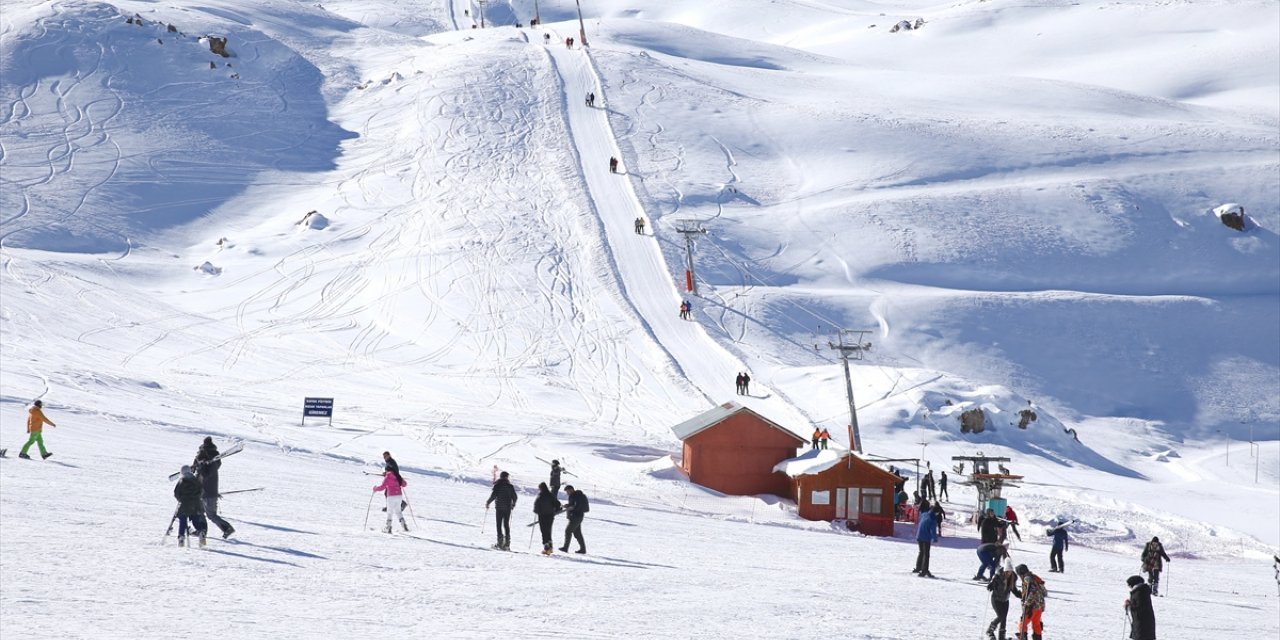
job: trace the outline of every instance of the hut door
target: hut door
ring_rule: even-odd
[[[835,506],[836,510],[835,519],[843,519],[847,518],[847,498],[848,490],[844,488],[837,488]]]

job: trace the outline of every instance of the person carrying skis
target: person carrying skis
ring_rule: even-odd
[[[1130,589],[1130,597],[1124,601],[1124,606],[1129,617],[1131,628],[1129,638],[1133,640],[1156,640],[1156,623],[1152,600],[1152,588],[1146,584],[1141,576],[1135,575],[1128,578],[1126,582]]]
[[[571,485],[566,485],[565,490],[568,497],[568,502],[565,509],[567,513],[568,521],[564,535],[564,545],[559,549],[563,552],[568,553],[571,537],[576,540],[578,544],[577,554],[586,554],[584,538],[581,529],[582,522],[585,514],[589,511],[589,503],[585,494],[577,490]]]
[[[540,530],[544,555],[551,555],[554,546],[552,540],[554,518],[563,509],[556,495],[551,491],[546,483],[540,483],[538,496],[535,500],[533,510],[537,517],[537,523]]]
[[[973,579],[976,581],[988,581],[994,578],[997,572],[1001,559],[1007,556],[1007,550],[1002,544],[996,543],[983,543],[978,547],[976,552],[981,564],[979,570]],[[985,576],[989,568],[991,577]]]
[[[29,415],[27,423],[27,432],[31,435],[20,451],[19,458],[30,459],[28,451],[34,443],[38,446],[42,459],[46,459],[54,454],[47,451],[44,444],[42,433],[43,425],[47,424],[52,427],[56,427],[56,424],[45,416],[42,409],[43,405],[41,400],[37,399],[33,401],[32,405],[29,409]]]
[[[938,529],[932,511],[930,511],[928,501],[922,501],[917,531],[918,554],[916,561],[916,566],[912,573],[917,573],[921,577],[934,577],[929,568],[931,549],[931,545],[939,539]]]
[[[938,494],[944,499],[949,501],[949,497],[947,489],[948,479],[945,470],[941,472],[938,488]]]
[[[1018,580],[1010,561],[1006,558],[1002,566],[996,570],[995,575],[986,587],[991,593],[990,600],[995,616],[987,628],[987,640],[996,640],[996,630],[999,630],[999,640],[1006,640],[1007,617],[1009,606],[1009,597],[1011,593],[1021,599],[1023,594],[1018,588]]]
[[[1022,578],[1022,616],[1019,622],[1018,640],[1028,640],[1027,631],[1030,626],[1032,633],[1031,640],[1042,640],[1043,626],[1041,618],[1046,604],[1047,592],[1043,580],[1030,571],[1026,564],[1019,564],[1016,570],[1016,574]]]
[[[1064,522],[1060,522],[1058,526],[1053,529],[1051,533],[1053,540],[1050,557],[1051,565],[1050,572],[1065,573],[1065,565],[1063,557],[1064,552],[1069,549],[1069,536],[1066,527],[1068,523]]]
[[[617,158],[611,156],[609,160],[609,171],[612,173],[617,173],[617,170],[619,162]]]
[[[218,515],[219,485],[219,471],[222,461],[218,457],[218,450],[211,437],[206,437],[199,449],[193,465],[202,486],[203,498],[203,508],[208,520],[213,522],[221,531],[224,540],[234,533],[234,527]]]
[[[185,546],[190,522],[191,531],[198,536],[200,546],[204,547],[206,543],[207,523],[204,517],[202,507],[202,488],[191,466],[184,465],[181,469],[181,478],[174,488],[173,495],[179,503],[176,512],[179,527],[178,532],[178,546]]]
[[[374,492],[383,491],[386,497],[387,505],[387,519],[383,532],[388,534],[392,533],[393,522],[398,519],[404,531],[409,531],[402,512],[402,488],[408,484],[399,474],[397,470],[387,470],[383,482],[373,488]]]
[[[497,536],[498,540],[493,548],[501,550],[510,550],[510,517],[518,499],[517,493],[509,480],[508,472],[502,471],[498,479],[494,484],[491,494],[486,502],[486,509],[492,504],[496,503],[495,508]]]
[[[564,470],[560,465],[559,460],[552,460],[549,482],[553,498],[554,496],[558,501],[558,496],[561,483],[561,475]]]
[[[1143,571],[1149,574],[1148,581],[1153,595],[1159,596],[1159,580],[1163,567],[1163,562],[1171,561],[1158,537],[1154,537],[1145,546],[1141,556]]]

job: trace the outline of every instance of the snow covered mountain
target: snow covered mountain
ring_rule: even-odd
[[[535,2],[210,0],[6,0],[0,19],[0,438],[14,458],[30,400],[42,397],[52,420],[49,461],[3,460],[0,476],[0,637],[169,637],[198,620],[165,586],[211,592],[211,613],[247,623],[242,638],[404,628],[461,637],[577,635],[820,637],[853,624],[860,639],[977,636],[986,592],[951,581],[923,584],[905,571],[914,550],[909,539],[873,540],[798,519],[786,500],[723,497],[684,481],[671,426],[730,398],[801,431],[824,425],[842,441],[848,419],[843,374],[831,347],[838,328],[867,329],[872,348],[852,369],[864,451],[876,457],[922,457],[945,469],[953,455],[1004,454],[1028,481],[1009,496],[1031,531],[1016,557],[1042,567],[1042,524],[1077,517],[1070,572],[1058,578],[1049,627],[1094,639],[1113,632],[1140,542],[1159,534],[1179,565],[1160,608],[1162,637],[1201,638],[1208,632],[1280,633],[1268,561],[1280,536],[1280,6],[1261,0],[1093,2],[981,0],[955,3],[765,0],[585,3],[585,48],[574,4]],[[484,550],[483,501],[497,467],[531,491],[553,457],[564,461],[595,504],[587,525],[592,554],[560,568]],[[201,557],[155,547],[173,503],[165,480],[206,435],[249,443],[225,468],[225,483],[268,487],[223,503],[240,533]],[[383,450],[394,450],[417,497],[416,539],[366,533],[359,510]],[[934,573],[963,580],[973,561],[969,527],[949,528]],[[335,421],[300,420],[303,397],[335,397]],[[1228,202],[1245,207],[1244,231],[1226,227],[1212,209]],[[925,621],[898,612],[902,597],[940,602]],[[961,433],[959,414],[978,407],[986,418],[982,433]],[[731,396],[736,372],[752,372],[753,396]],[[683,290],[690,247],[699,292]],[[974,500],[969,489],[952,508],[962,517]],[[1031,406],[1038,419],[1019,429],[1018,412]],[[677,317],[681,300],[693,302],[692,322]]]

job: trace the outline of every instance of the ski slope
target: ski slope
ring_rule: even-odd
[[[167,637],[190,631],[194,614],[230,621],[244,637],[413,632],[452,636],[975,638],[987,615],[986,592],[966,579],[975,571],[972,489],[953,484],[949,522],[928,582],[912,576],[913,532],[876,540],[797,518],[790,502],[770,496],[727,497],[686,482],[671,425],[732,399],[802,433],[822,425],[842,440],[848,412],[842,370],[826,345],[836,327],[871,329],[872,351],[852,369],[866,451],[950,469],[953,455],[1005,455],[1027,480],[1006,494],[1024,521],[1014,560],[1046,570],[1045,525],[1076,518],[1067,575],[1049,574],[1048,637],[1104,638],[1119,632],[1125,586],[1143,542],[1158,534],[1175,558],[1157,609],[1162,638],[1280,634],[1271,557],[1280,541],[1280,8],[1269,2],[806,2],[617,3],[583,7],[591,47],[562,45],[579,30],[575,5],[542,4],[543,27],[527,29],[532,2],[487,2],[484,30],[468,1],[12,1],[0,17],[0,449],[0,637]],[[160,539],[173,505],[168,477],[206,435],[247,446],[224,466],[225,489],[265,488],[222,501],[238,534],[201,552]],[[591,499],[586,556],[541,558],[524,546],[534,488],[557,458]],[[383,536],[369,492],[384,449],[400,460],[417,514],[411,535]],[[499,468],[521,489],[512,554],[495,552],[483,502]],[[42,398],[57,427],[46,430],[50,461],[14,460],[31,399]],[[673,229],[687,219],[709,229],[695,244],[699,296],[682,291],[686,244]],[[1229,231],[1209,211],[1226,200],[1245,204],[1251,228]],[[303,397],[335,397],[335,420],[299,419]],[[977,407],[988,417],[983,434],[960,434],[958,415]],[[227,36],[232,58],[211,55],[203,34]],[[753,396],[730,395],[730,377],[751,372]],[[922,29],[890,34],[892,23],[921,17]],[[1025,431],[1014,424],[1025,407],[1039,416]],[[693,321],[678,319],[680,300],[694,302]]]

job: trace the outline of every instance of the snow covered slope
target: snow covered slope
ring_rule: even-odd
[[[799,520],[786,500],[723,497],[684,481],[671,426],[731,398],[803,432],[816,424],[841,437],[848,417],[841,370],[827,345],[837,327],[874,329],[869,356],[853,369],[865,450],[950,467],[950,455],[1004,454],[1029,481],[1008,496],[1029,526],[1016,558],[1042,567],[1042,524],[1077,517],[1071,573],[1055,578],[1051,627],[1097,638],[1113,632],[1140,543],[1158,534],[1176,555],[1169,597],[1159,602],[1163,636],[1278,632],[1268,556],[1280,542],[1280,12],[1275,3],[855,2],[614,3],[584,7],[590,49],[562,44],[580,33],[573,5],[542,6],[544,26],[527,30],[531,1],[487,2],[483,30],[468,2],[20,0],[0,18],[0,328],[0,550],[0,636],[168,637],[187,627],[164,588],[207,579],[213,613],[257,624],[249,635],[300,637],[401,628],[458,637],[563,634],[567,593],[586,621],[578,635],[820,637],[851,621],[862,638],[964,637],[979,628],[986,592],[961,583],[974,563],[969,527],[950,529],[935,562],[938,584],[910,576],[910,536],[875,541]],[[550,459],[561,459],[593,500],[586,559],[495,554],[478,530],[492,473],[508,469],[525,492],[517,526]],[[225,469],[228,488],[268,487],[224,502],[239,539],[203,555],[156,546],[173,504],[165,481],[205,434],[249,444]],[[363,532],[360,507],[383,449],[404,465],[419,520],[413,539]],[[14,460],[28,401],[40,396],[49,408],[51,461]],[[700,295],[683,292],[686,220],[708,228],[694,248]],[[1209,210],[1226,201],[1243,203],[1250,219],[1244,233],[1226,228]],[[299,417],[306,396],[335,397],[334,425]],[[940,603],[928,622],[885,613],[903,598]],[[979,407],[988,419],[982,434],[960,434],[958,414]],[[753,396],[729,396],[736,371],[752,372]],[[954,516],[965,517],[973,491],[955,486]],[[226,37],[230,58],[212,54],[205,36]],[[693,300],[693,322],[676,317],[679,300]],[[1017,413],[1030,406],[1038,420],[1019,430]],[[890,33],[895,22],[919,18],[922,28]]]

